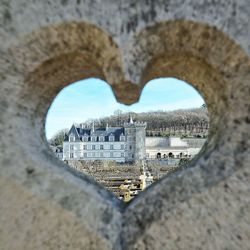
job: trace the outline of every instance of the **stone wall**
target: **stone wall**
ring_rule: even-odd
[[[52,1],[24,0],[0,0],[0,94],[0,201],[0,249],[7,249],[212,249],[249,249],[250,233],[249,225],[250,211],[249,183],[250,141],[250,107],[249,103],[250,89],[250,6],[248,0],[186,0],[142,0],[138,1],[90,0],[56,0]],[[47,111],[53,99],[62,88],[75,81],[90,77],[96,77],[106,80],[112,88],[117,101],[128,104],[138,101],[143,86],[153,78],[170,76],[185,80],[193,85],[205,99],[210,113],[210,131],[208,140],[200,155],[191,164],[191,168],[167,176],[144,192],[127,205],[119,201],[115,197],[85,175],[75,173],[52,154],[45,140],[44,123]]]
[[[141,160],[145,159],[146,155],[146,147],[145,143],[146,137],[146,129],[145,131],[146,124],[137,124],[135,130],[135,159],[137,160]]]

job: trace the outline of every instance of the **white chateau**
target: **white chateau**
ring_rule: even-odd
[[[65,137],[63,144],[63,160],[113,160],[117,162],[133,162],[137,160],[141,160],[146,158],[146,148],[145,144],[146,132],[146,123],[142,122],[133,122],[132,118],[129,119],[131,120],[120,127],[109,127],[107,124],[106,128],[95,128],[94,123],[92,128],[85,128],[83,124],[78,125],[73,125]]]
[[[109,127],[107,124],[106,128],[95,128],[94,123],[91,129],[84,127],[84,124],[76,125],[73,124],[70,130],[65,136],[63,144],[63,149],[56,149],[58,157],[64,160],[110,160],[122,163],[125,162],[133,162],[137,160],[150,159],[157,159],[180,158],[185,157],[192,158],[199,152],[205,142],[205,139],[195,139],[197,138],[182,139],[178,137],[172,137],[168,138],[164,137],[146,137],[146,123],[142,122],[133,122],[132,118],[130,118],[129,122],[124,123],[124,125],[119,127]]]

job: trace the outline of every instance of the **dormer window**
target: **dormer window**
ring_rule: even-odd
[[[102,142],[104,141],[104,136],[102,134],[99,138],[99,141]]]
[[[96,136],[92,136],[91,138],[92,139],[90,140],[95,142],[97,139],[97,137]]]
[[[111,134],[109,137],[109,141],[113,142],[114,140],[114,135]]]
[[[86,142],[88,141],[88,135],[85,133],[83,137],[83,141]]]
[[[75,141],[75,137],[72,133],[69,137],[69,141],[71,142]]]
[[[120,137],[120,141],[125,141],[125,136],[122,134]]]

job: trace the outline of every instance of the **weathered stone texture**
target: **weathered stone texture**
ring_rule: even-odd
[[[51,201],[38,197],[30,193],[22,187],[8,180],[0,180],[1,186],[4,187],[0,194],[1,203],[0,208],[1,217],[0,218],[1,227],[0,234],[0,249],[23,249],[27,250],[42,249],[46,250],[47,249],[99,249],[100,244],[103,249],[109,249],[113,246],[108,241],[103,239],[96,234],[87,229],[79,219],[77,219],[75,215],[63,208],[62,203],[58,206]]]
[[[0,137],[0,249],[191,249],[250,249],[249,203],[250,121],[250,59],[250,5],[248,0],[229,0],[225,1],[199,0],[157,0],[126,1],[104,0],[47,1],[25,0],[0,0]],[[75,81],[90,77],[98,77],[107,81],[111,86],[118,101],[128,104],[137,101],[144,85],[152,78],[173,76],[188,81],[202,94],[207,103],[210,114],[211,128],[209,138],[199,157],[192,162],[190,168],[169,176],[152,186],[126,206],[105,190],[85,176],[73,172],[53,156],[46,143],[44,128],[46,113],[53,99],[63,87]]]

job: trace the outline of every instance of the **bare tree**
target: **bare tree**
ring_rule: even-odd
[[[62,145],[65,137],[65,135],[68,131],[68,129],[63,129],[59,131],[48,141],[50,145],[55,146]]]

